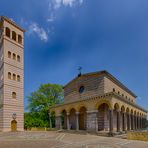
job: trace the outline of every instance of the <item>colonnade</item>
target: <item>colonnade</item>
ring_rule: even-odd
[[[108,105],[109,104],[102,103],[98,108],[98,110],[94,110],[88,111],[86,107],[81,107],[79,111],[75,111],[77,110],[74,108],[72,108],[69,112],[65,110],[62,111],[61,114],[57,115],[56,116],[55,124],[57,129],[77,130],[83,130],[99,132],[100,131],[107,131],[111,133],[116,132],[120,132],[134,130],[141,130],[146,128],[146,116],[143,116],[135,112],[129,110],[128,108],[125,110],[124,106],[120,108],[119,107],[116,103],[113,109],[110,109]]]

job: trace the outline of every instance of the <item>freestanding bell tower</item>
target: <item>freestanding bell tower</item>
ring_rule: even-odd
[[[23,131],[24,129],[24,30],[14,22],[6,17],[2,16],[0,18],[0,131]]]

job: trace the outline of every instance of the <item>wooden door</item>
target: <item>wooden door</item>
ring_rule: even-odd
[[[17,131],[17,124],[16,120],[13,120],[11,123],[11,131]]]

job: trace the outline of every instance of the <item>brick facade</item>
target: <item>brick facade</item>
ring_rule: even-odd
[[[5,17],[0,17],[0,80],[1,78],[0,85],[0,131],[9,131],[13,130],[22,131],[24,130],[24,30],[12,21]]]

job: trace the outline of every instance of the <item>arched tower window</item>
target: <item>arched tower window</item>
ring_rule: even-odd
[[[16,92],[12,92],[12,98],[15,99],[16,99]]]
[[[17,81],[20,82],[20,75],[17,75]]]
[[[16,41],[16,32],[12,31],[12,39]]]
[[[17,55],[17,61],[20,62],[20,57],[21,56]]]
[[[8,72],[8,79],[11,79],[11,74],[12,73]]]
[[[16,60],[16,55],[17,54],[13,53],[13,59]]]
[[[7,26],[5,32],[6,30],[6,36],[10,38],[10,30]]]
[[[20,35],[18,35],[18,43],[22,44],[22,36]]]
[[[11,58],[11,53],[12,52],[8,51],[8,58]]]
[[[13,80],[16,80],[16,74],[13,74]]]

